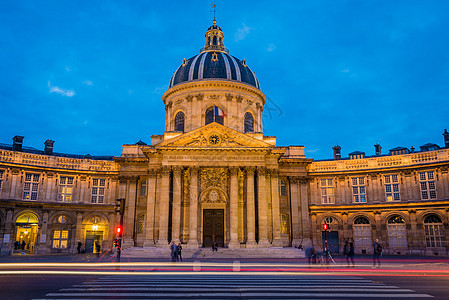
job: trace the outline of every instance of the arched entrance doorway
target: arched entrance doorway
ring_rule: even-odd
[[[108,222],[106,218],[98,215],[88,217],[84,222],[85,234],[85,253],[97,253],[102,252],[103,240],[106,239],[105,233],[107,233],[108,227]]]
[[[39,220],[36,214],[29,212],[24,212],[18,216],[16,220],[15,233],[14,251],[19,252],[24,252],[33,253],[35,249],[36,237],[37,237]]]

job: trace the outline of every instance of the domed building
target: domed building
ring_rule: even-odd
[[[12,145],[0,144],[0,223],[1,253],[53,253],[76,252],[79,242],[85,252],[96,252],[97,247],[110,250],[116,237],[115,229],[123,219],[123,248],[142,247],[167,247],[170,242],[181,243],[187,248],[207,247],[216,242],[221,247],[236,248],[305,247],[313,245],[320,250],[326,242],[333,254],[340,252],[346,240],[354,241],[357,254],[373,253],[373,240],[378,238],[386,254],[410,254],[447,255],[449,234],[449,133],[444,131],[444,147],[431,143],[421,146],[419,151],[402,147],[393,148],[386,154],[381,154],[381,146],[376,144],[373,156],[355,150],[346,159],[340,156],[341,146],[335,145],[333,159],[316,161],[304,155],[304,146],[278,146],[274,136],[263,136],[262,117],[266,98],[254,73],[245,61],[232,56],[224,46],[224,32],[214,21],[205,34],[206,42],[199,54],[183,60],[169,81],[168,89],[162,97],[166,112],[165,132],[151,136],[150,146],[141,141],[124,147],[119,157],[106,157],[58,153],[53,151],[53,141],[47,140],[43,151],[23,146],[23,136],[14,136]],[[116,211],[116,198],[123,206],[119,215]]]

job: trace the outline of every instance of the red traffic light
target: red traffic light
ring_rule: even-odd
[[[323,230],[325,230],[325,231],[329,229],[329,225],[325,223],[324,225],[323,223]]]
[[[122,229],[119,225],[116,229],[116,233],[119,234],[123,233],[122,232]]]

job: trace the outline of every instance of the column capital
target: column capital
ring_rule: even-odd
[[[299,176],[289,176],[290,181],[295,184],[299,183],[301,177]]]
[[[229,167],[230,175],[233,176],[237,176],[239,169],[238,167]]]
[[[279,170],[275,168],[272,168],[268,169],[269,174],[273,177],[278,177],[279,175]]]
[[[256,167],[252,166],[249,166],[245,167],[245,169],[248,177],[249,176],[253,176],[256,169]]]
[[[175,175],[180,175],[183,169],[183,167],[181,166],[173,166],[172,169]]]
[[[161,170],[161,171],[163,175],[167,175],[171,170],[171,166],[163,166]]]
[[[257,167],[257,169],[258,175],[263,176],[267,174],[267,168],[265,167]]]
[[[195,166],[193,166],[189,167],[189,169],[192,176],[194,174],[197,175],[199,171],[199,167]]]
[[[160,169],[158,168],[150,168],[148,171],[148,175],[151,176],[156,176],[159,171],[160,173]]]
[[[130,181],[134,181],[138,179],[138,176],[119,176],[119,180],[121,183],[125,183]]]

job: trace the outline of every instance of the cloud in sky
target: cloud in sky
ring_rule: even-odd
[[[340,72],[344,73],[348,73],[351,71],[348,69],[344,69]]]
[[[271,52],[275,50],[276,49],[276,45],[272,43],[271,44],[270,43],[266,49],[267,52]]]
[[[235,41],[237,42],[245,39],[249,33],[250,33],[253,28],[252,27],[248,27],[245,23],[242,23],[242,25],[237,31],[235,34]]]
[[[91,80],[82,81],[84,82],[82,83],[88,86],[93,86],[93,82]]]
[[[63,96],[69,97],[73,97],[75,95],[75,91],[73,90],[63,89],[57,86],[51,86],[51,84],[52,83],[48,82],[49,92],[51,93],[55,93],[59,94]]]

